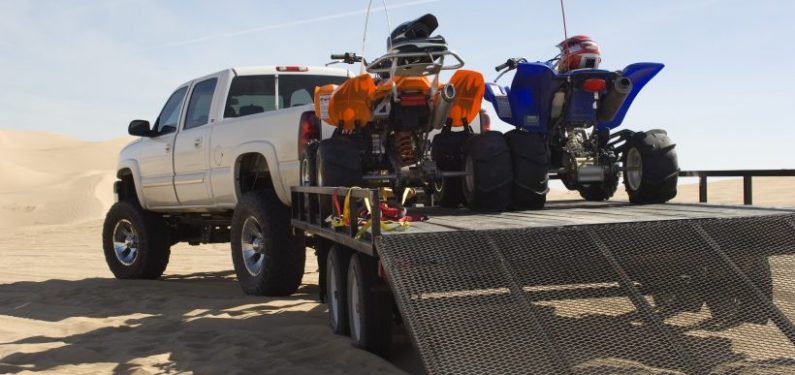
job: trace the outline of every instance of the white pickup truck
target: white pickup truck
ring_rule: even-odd
[[[109,267],[116,277],[125,279],[158,278],[167,266],[171,246],[179,242],[194,244],[231,242],[233,264],[240,285],[247,294],[278,296],[290,295],[299,287],[304,270],[305,240],[303,232],[295,230],[290,224],[291,186],[310,184],[316,175],[314,155],[319,140],[331,137],[335,127],[323,126],[315,114],[313,95],[316,86],[342,83],[350,77],[348,70],[323,67],[279,66],[228,69],[184,83],[171,94],[153,125],[144,120],[133,120],[129,126],[129,134],[140,137],[121,150],[114,189],[118,200],[107,213],[103,229],[103,249]],[[488,122],[477,117],[471,128],[476,134],[487,128]]]
[[[313,93],[316,86],[342,83],[350,76],[347,70],[322,67],[279,66],[228,69],[184,83],[171,94],[153,125],[143,120],[131,121],[128,133],[139,137],[120,152],[115,187],[118,202],[108,211],[103,230],[103,248],[109,268],[117,278],[158,278],[164,271],[169,260],[170,247],[177,242],[201,243],[232,242],[232,256],[239,282],[246,293],[265,295],[290,295],[300,284],[305,260],[304,237],[295,233],[290,225],[290,187],[299,184],[300,156],[304,145],[312,138],[329,137],[333,130],[331,126],[321,126],[314,114]]]

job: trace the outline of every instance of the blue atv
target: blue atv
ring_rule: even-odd
[[[561,72],[555,65],[557,58],[544,62],[528,62],[523,58],[513,58],[495,68],[500,74],[494,82],[487,84],[484,98],[492,103],[500,119],[517,127],[505,134],[507,145],[510,150],[513,172],[512,205],[518,209],[540,209],[545,205],[549,176],[559,178],[569,190],[577,190],[584,199],[591,201],[605,201],[612,197],[618,186],[619,174],[623,172],[624,184],[631,202],[641,204],[666,202],[675,196],[679,169],[674,145],[663,130],[638,131],[622,130],[613,132],[622,122],[636,95],[664,66],[658,63],[637,63],[615,72],[593,68],[575,69]],[[511,87],[502,87],[495,82],[510,70],[516,70]]]

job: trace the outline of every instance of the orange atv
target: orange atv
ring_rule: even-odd
[[[421,188],[427,198],[433,195],[438,203],[447,206],[457,206],[465,201],[472,209],[501,210],[506,206],[501,198],[495,200],[491,194],[501,194],[499,187],[511,188],[510,159],[505,142],[500,134],[474,134],[471,124],[481,115],[481,104],[485,87],[483,76],[478,72],[459,69],[465,64],[458,54],[449,50],[443,36],[429,36],[438,26],[435,16],[428,14],[419,19],[401,24],[391,34],[388,40],[388,53],[369,63],[354,53],[332,55],[332,59],[351,64],[362,63],[368,71],[339,85],[327,85],[314,89],[315,115],[336,128],[331,138],[322,140],[317,147],[306,147],[302,168],[302,183],[321,186],[391,187],[395,197],[404,197],[405,188]],[[456,70],[447,84],[439,83],[439,73],[444,70]],[[466,162],[465,150],[469,150],[472,161]],[[484,163],[494,165],[487,168],[473,166]]]

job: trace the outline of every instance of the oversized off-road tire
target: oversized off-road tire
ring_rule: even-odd
[[[626,149],[623,155],[624,177],[624,183],[630,202],[638,204],[663,203],[675,197],[677,193],[677,185],[679,169],[675,145],[664,130],[657,129],[644,132],[638,132],[632,135],[626,142]]]
[[[167,226],[164,220],[159,216],[143,209],[135,203],[124,201],[119,201],[112,206],[106,216],[103,227],[103,248],[107,264],[116,278],[123,279],[155,279],[161,276],[168,264],[170,253],[170,240]]]
[[[236,206],[231,222],[231,244],[233,265],[240,285],[245,294],[271,296],[288,296],[294,293],[301,284],[305,263],[305,239],[303,233],[294,233],[290,223],[290,211],[270,189],[245,193]]]
[[[462,131],[454,132],[447,126],[442,129],[442,132],[434,136],[431,148],[431,156],[438,169],[445,172],[462,171],[464,168],[463,148],[465,143],[472,135],[469,131]],[[434,182],[434,189],[433,194],[435,202],[442,207],[457,207],[464,203],[463,186],[463,181],[462,177],[446,177]]]
[[[512,207],[519,210],[534,209],[540,209],[544,207],[548,190],[548,181],[549,155],[547,143],[544,134],[532,133],[515,129],[506,133],[505,137],[511,153],[513,172],[512,197]]]
[[[347,277],[347,293],[350,334],[353,345],[385,358],[389,357],[392,345],[393,311],[394,302],[387,285],[378,275],[376,258],[360,253],[356,253],[350,259]]]
[[[363,174],[361,162],[361,157],[359,144],[354,140],[344,136],[338,136],[320,141],[317,164],[318,172],[317,182],[318,186],[333,186],[350,187],[359,185],[361,183]]]
[[[737,282],[734,275],[727,272],[728,276],[720,278],[711,278],[708,290],[704,297],[713,317],[719,320],[763,324],[767,323],[769,316],[766,308],[755,293]],[[733,260],[751,281],[764,298],[771,302],[773,295],[772,274],[768,257],[748,257]]]
[[[311,141],[305,145],[301,159],[300,170],[300,180],[299,182],[301,186],[318,186],[317,181],[318,172],[317,169],[317,156],[320,142],[316,141]]]
[[[464,148],[465,156],[465,170],[467,174],[464,179],[463,189],[466,203],[472,210],[497,212],[505,210],[511,203],[513,179],[511,156],[510,151],[503,135],[499,132],[489,131],[489,132],[472,136],[465,144]]]
[[[617,174],[609,177],[606,181],[586,184],[579,186],[577,189],[581,197],[587,201],[607,201],[613,196],[617,189],[619,179]]]
[[[350,249],[338,244],[335,244],[330,247],[326,260],[325,285],[327,289],[327,293],[326,297],[329,311],[329,324],[333,333],[340,335],[345,335],[349,334],[349,323],[347,293],[347,276],[349,264],[352,253]]]

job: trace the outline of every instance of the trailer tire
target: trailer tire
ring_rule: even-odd
[[[103,226],[103,248],[106,261],[112,273],[119,279],[155,279],[160,277],[166,268],[170,257],[170,240],[166,222],[158,215],[143,209],[135,202],[120,201],[114,204],[107,213]]]
[[[368,351],[384,358],[388,358],[392,347],[393,307],[394,301],[386,283],[378,275],[378,264],[376,258],[360,253],[356,253],[351,257],[347,274],[348,298],[348,309],[351,339],[354,346]]]
[[[546,195],[549,191],[548,184],[549,155],[546,138],[543,134],[527,132],[515,129],[504,134],[510,150],[513,170],[512,203],[513,208],[521,210],[532,209],[542,209],[546,201]]]
[[[349,335],[349,329],[347,292],[347,276],[349,264],[352,253],[348,248],[338,244],[333,244],[328,251],[326,260],[325,285],[327,289],[326,298],[329,311],[329,324],[334,334],[341,335]]]
[[[769,317],[767,310],[760,302],[754,293],[748,290],[744,286],[736,287],[734,283],[719,279],[711,279],[710,284],[715,286],[705,296],[706,303],[715,318],[726,321],[735,321],[759,324],[767,324]],[[768,258],[764,257],[734,259],[735,264],[740,268],[767,300],[772,301],[773,293],[772,274]]]
[[[624,184],[631,203],[639,204],[664,203],[676,196],[679,168],[675,145],[664,130],[655,129],[650,131],[634,133],[626,142],[626,149],[623,154],[624,176]]]
[[[294,233],[290,223],[290,209],[281,202],[272,190],[263,190],[245,193],[236,206],[231,223],[231,241],[232,259],[238,282],[245,293],[251,295],[276,296],[288,296],[294,293],[300,286],[304,271],[306,253],[305,248],[305,238],[303,233]]]
[[[464,168],[463,147],[465,143],[472,135],[469,131],[465,131],[453,132],[449,126],[445,126],[440,133],[435,135],[432,141],[431,152],[431,156],[436,165],[439,170],[444,172],[457,171],[462,171]],[[442,177],[433,183],[433,193],[434,199],[441,207],[453,208],[457,207],[464,203],[463,186],[463,179],[460,177]]]
[[[511,203],[513,176],[510,150],[502,134],[494,130],[489,132],[472,136],[465,144],[464,148],[465,156],[465,170],[467,174],[464,179],[463,189],[466,202],[469,207],[474,210],[495,212],[504,211]]]

